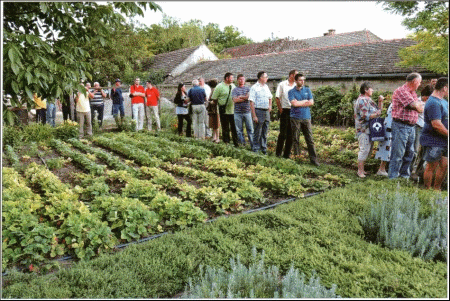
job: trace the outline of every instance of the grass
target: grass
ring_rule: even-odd
[[[251,251],[254,245],[259,252],[265,250],[265,262],[268,266],[275,265],[279,267],[281,276],[285,274],[292,264],[309,278],[315,269],[323,285],[330,288],[333,283],[337,285],[336,294],[346,298],[444,298],[448,295],[447,284],[447,266],[444,262],[427,261],[414,257],[405,251],[391,250],[365,240],[364,232],[357,218],[370,208],[370,203],[380,201],[377,196],[388,191],[417,192],[425,215],[429,210],[428,205],[435,192],[420,190],[406,182],[401,182],[401,188],[397,188],[397,181],[382,180],[376,181],[369,179],[326,192],[322,194],[283,205],[271,210],[220,218],[214,222],[164,236],[142,244],[129,246],[124,250],[112,255],[103,255],[91,261],[74,263],[71,267],[46,275],[26,274],[13,272],[3,279],[2,298],[169,298],[183,291],[190,277],[199,277],[199,265],[229,268],[229,259],[239,254],[242,264],[248,264],[251,260]]]

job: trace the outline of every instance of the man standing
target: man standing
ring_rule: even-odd
[[[238,87],[235,87],[232,91],[232,97],[234,104],[234,120],[236,128],[237,135],[240,143],[245,145],[245,141],[243,133],[243,123],[245,123],[248,139],[252,149],[253,143],[253,127],[251,113],[250,104],[248,100],[250,88],[245,85],[245,78],[243,74],[237,75]]]
[[[85,87],[85,91],[78,92],[75,99],[76,105],[76,109],[78,121],[80,127],[79,130],[79,138],[81,139],[84,135],[84,126],[87,122],[87,134],[92,137],[92,132],[91,113],[89,99],[94,97],[94,94],[90,92],[90,85],[88,82]]]
[[[234,77],[232,73],[228,72],[224,75],[224,81],[217,85],[215,89],[211,98],[218,104],[220,117],[220,122],[222,126],[222,138],[225,143],[230,143],[230,130],[234,146],[238,146],[238,142],[236,129],[234,121],[234,102],[233,104],[231,93],[235,86],[233,83]]]
[[[101,88],[98,82],[94,82],[94,87],[92,91],[91,92],[94,96],[90,101],[91,121],[93,125],[94,111],[97,111],[98,115],[99,128],[100,127],[101,129],[102,125],[104,108],[104,98],[106,98],[106,94]]]
[[[270,118],[270,114],[272,106],[272,94],[266,83],[267,83],[268,77],[267,73],[261,70],[257,75],[258,80],[251,88],[249,92],[249,98],[250,104],[253,120],[254,134],[253,139],[253,145],[252,150],[257,153],[260,149],[265,155],[267,152],[267,136],[269,128]]]
[[[152,131],[152,125],[153,121],[151,115],[153,114],[156,120],[157,127],[158,131],[161,130],[159,115],[158,109],[158,105],[160,98],[160,94],[157,88],[153,86],[149,80],[146,83],[146,88],[145,92],[146,98],[146,105],[145,109],[147,120],[147,127],[148,131]]]
[[[448,102],[443,98],[448,96],[448,78],[438,78],[434,91],[425,104],[424,115],[425,124],[421,135],[420,142],[423,147],[424,145],[424,159],[427,163],[424,173],[424,183],[426,188],[430,190],[433,180],[433,175],[435,174],[433,189],[440,190],[444,178],[447,172],[448,164]]]
[[[206,108],[204,104],[206,100],[206,94],[203,88],[199,87],[199,82],[195,78],[192,82],[193,87],[188,91],[188,97],[190,101],[192,108],[192,116],[194,131],[194,137],[196,138],[205,139],[205,132],[204,121]]]
[[[275,96],[277,105],[280,115],[280,132],[278,136],[276,152],[276,156],[280,157],[284,149],[283,158],[289,158],[291,150],[292,142],[292,135],[290,121],[290,116],[291,104],[289,100],[288,93],[295,85],[295,75],[298,74],[297,70],[291,70],[289,73],[289,78],[278,85]]]
[[[203,88],[205,91],[206,97],[206,101],[209,101],[211,94],[211,87],[207,84],[206,84],[204,79],[203,77],[199,77],[198,79],[199,83],[199,87]],[[212,135],[211,130],[208,126],[208,114],[206,110],[205,113],[205,133],[206,137],[211,137]]]
[[[124,101],[121,88],[121,83],[120,79],[116,79],[115,84],[115,85],[111,90],[111,97],[113,104],[112,110],[112,114],[115,120],[117,127],[120,128],[122,124],[123,126],[124,115],[125,117],[123,101],[124,103]],[[119,120],[118,114],[120,110],[120,123]]]
[[[304,86],[306,77],[299,73],[294,76],[296,87],[292,89],[288,92],[288,97],[291,103],[290,119],[292,135],[292,142],[294,149],[294,155],[300,155],[300,150],[299,139],[300,131],[302,132],[306,142],[310,161],[312,165],[319,166],[317,156],[313,139],[311,119],[310,106],[314,105],[313,95],[309,87]]]
[[[405,84],[395,90],[392,96],[392,137],[391,156],[388,175],[389,179],[393,179],[399,176],[406,178],[410,178],[410,165],[414,155],[415,125],[417,122],[419,113],[423,112],[423,106],[418,100],[416,92],[421,83],[422,79],[421,75],[417,73],[412,73],[407,76]]]
[[[144,117],[145,113],[144,104],[145,91],[144,87],[139,84],[141,79],[137,78],[136,78],[133,85],[130,88],[130,94],[132,106],[133,119],[135,120],[136,124],[136,131],[142,130],[143,128]]]

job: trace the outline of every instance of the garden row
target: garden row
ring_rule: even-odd
[[[111,250],[118,243],[134,240],[167,230],[173,230],[200,223],[218,215],[236,213],[248,208],[253,208],[288,197],[301,197],[306,193],[343,185],[350,181],[344,176],[335,176],[326,171],[307,166],[302,166],[276,158],[270,159],[279,162],[275,166],[263,156],[250,153],[242,149],[235,149],[202,141],[187,143],[178,140],[176,136],[159,137],[141,133],[122,133],[97,136],[92,139],[95,146],[88,142],[75,139],[66,139],[69,143],[56,139],[51,139],[48,145],[32,143],[28,146],[29,156],[10,146],[5,146],[5,154],[9,167],[3,168],[3,267],[14,265],[27,265],[66,254],[72,254],[79,258],[90,258],[102,252]],[[55,176],[56,169],[73,165],[85,172],[77,172],[72,181]]]

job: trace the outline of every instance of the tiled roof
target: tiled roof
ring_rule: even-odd
[[[291,50],[298,50],[306,48],[318,48],[332,46],[348,45],[358,43],[367,43],[377,41],[381,41],[382,39],[367,30],[364,30],[347,33],[328,35],[320,37],[298,40],[294,40],[282,39],[274,41],[268,41],[260,43],[254,43],[225,49],[223,53],[229,54],[233,57],[239,57],[253,55],[283,52]]]
[[[165,53],[159,54],[155,56],[150,68],[164,70],[168,74],[175,68],[188,58],[191,54],[195,52],[200,46],[194,46],[196,47],[187,48],[174,51]]]
[[[279,79],[287,77],[290,70],[295,69],[303,73],[309,78],[331,78],[354,77],[366,77],[371,76],[403,74],[411,72],[427,72],[422,68],[406,68],[395,66],[400,60],[397,50],[417,43],[408,39],[398,39],[400,40],[380,41],[374,42],[332,47],[304,49],[275,54],[268,54],[201,62],[188,69],[179,76],[166,78],[165,83],[189,82],[200,75],[208,79],[217,78],[221,80],[226,72],[231,72],[236,75],[242,73],[249,81],[256,81],[258,71],[266,71],[270,79]]]

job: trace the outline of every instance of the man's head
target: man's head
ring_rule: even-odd
[[[121,84],[121,80],[120,79],[116,79],[115,84],[118,88]]]
[[[150,80],[149,80],[145,82],[147,83],[146,84],[147,88],[151,88],[150,89],[152,88],[152,84]]]
[[[199,83],[200,86],[204,86],[205,82],[205,81],[203,77],[199,77],[198,79]]]
[[[243,74],[239,74],[237,77],[238,85],[239,87],[243,87],[245,84],[245,78]]]
[[[196,79],[195,78],[192,82],[192,85],[195,86],[199,86],[199,81]]]
[[[433,89],[434,89],[434,88],[436,84],[438,79],[434,78],[430,80],[430,84]]]
[[[432,93],[433,91],[433,87],[432,89],[431,85],[428,85],[424,87],[421,92],[421,100],[423,101],[427,101],[427,100]]]
[[[89,88],[87,89],[91,88],[91,85],[88,81],[86,84],[86,88]]]
[[[422,81],[422,78],[420,74],[415,72],[414,73],[410,73],[406,78],[406,81],[408,85],[413,91],[417,90],[420,85]]]
[[[297,73],[294,77],[294,79],[296,83],[297,87],[301,87],[303,86],[306,79],[304,75],[301,73]]]
[[[224,76],[224,81],[226,84],[230,84],[234,81],[234,77],[232,73],[231,72],[227,72]]]
[[[299,74],[298,73],[298,71],[294,69],[295,70],[291,70],[289,73],[289,80],[294,81],[295,79],[295,75]]]
[[[136,85],[139,85],[140,81],[140,78],[136,78],[134,81],[135,86]]]
[[[94,88],[100,88],[100,86],[99,82],[94,82]]]
[[[448,78],[444,77],[442,77],[438,79],[435,86],[435,91],[439,92],[441,96],[446,97],[444,96],[448,96]]]
[[[258,72],[257,76],[258,80],[261,84],[265,84],[267,82],[268,78],[268,76],[266,72],[265,71],[261,71],[259,72]]]

